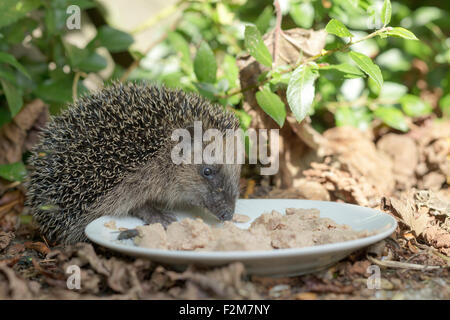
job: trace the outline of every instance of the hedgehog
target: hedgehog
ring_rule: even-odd
[[[180,207],[202,207],[223,221],[232,219],[239,190],[240,164],[173,163],[170,153],[176,142],[171,137],[174,130],[179,129],[192,130],[195,121],[200,121],[203,130],[215,129],[222,133],[239,128],[239,122],[233,113],[195,94],[146,83],[113,84],[89,96],[81,97],[59,115],[54,117],[41,131],[39,142],[33,147],[29,161],[29,170],[27,182],[27,203],[43,235],[50,241],[63,244],[71,244],[88,241],[83,229],[92,221],[102,216],[132,216],[140,218],[146,223],[161,223],[165,228],[176,219],[172,209]]]

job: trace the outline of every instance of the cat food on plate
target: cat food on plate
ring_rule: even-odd
[[[160,223],[136,227],[138,234],[134,239],[135,244],[141,247],[157,249],[176,250],[217,251],[239,251],[272,250],[290,248],[298,248],[340,242],[366,237],[374,233],[367,231],[354,231],[350,226],[339,224],[328,218],[321,218],[319,210],[315,209],[300,209],[288,208],[284,214],[274,210],[270,213],[264,213],[253,221],[248,229],[240,228],[228,220],[218,227],[208,225],[198,218],[194,219],[187,218],[170,224],[166,231]],[[246,222],[245,215],[239,215],[232,221],[239,222]]]

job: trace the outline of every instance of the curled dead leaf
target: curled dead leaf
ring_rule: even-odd
[[[6,232],[0,231],[0,251],[6,248],[14,237],[15,236],[13,232]]]

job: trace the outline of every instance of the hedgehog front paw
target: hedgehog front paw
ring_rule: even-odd
[[[157,213],[153,213],[147,218],[145,222],[149,224],[160,223],[161,223],[165,230],[172,222],[178,221],[175,215],[171,212],[167,212],[159,211],[158,209]]]
[[[138,209],[134,209],[130,211],[130,214],[143,220],[147,224],[151,224],[160,223],[166,229],[172,222],[177,221],[176,216],[171,212],[164,211],[151,207],[144,206]]]

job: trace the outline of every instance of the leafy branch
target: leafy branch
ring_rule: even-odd
[[[384,27],[370,34],[355,41],[350,40],[348,43],[340,47],[329,50],[325,50],[321,52],[321,53],[303,60],[297,64],[289,66],[287,69],[281,70],[278,74],[280,75],[289,73],[293,71],[302,65],[306,65],[310,63],[335,53],[338,52],[345,52],[352,46],[363,41],[373,38],[379,35],[388,32],[394,29],[391,27]],[[244,88],[236,88],[231,90],[224,95],[218,95],[217,97],[221,99],[226,99],[238,94],[245,92],[249,90],[257,88],[269,82],[274,77],[270,74],[269,76],[255,84]]]
[[[300,122],[309,114],[312,108],[315,95],[315,82],[319,75],[318,71],[322,69],[333,69],[344,74],[348,77],[355,78],[361,77],[365,74],[372,79],[379,92],[383,84],[383,78],[380,68],[373,62],[371,58],[361,53],[353,51],[348,53],[349,58],[356,64],[357,68],[349,64],[333,65],[317,65],[316,61],[338,52],[347,52],[350,47],[356,44],[378,36],[385,38],[389,36],[399,37],[410,40],[418,40],[413,33],[403,28],[387,26],[391,19],[392,10],[390,0],[385,0],[381,14],[381,19],[383,26],[379,29],[355,41],[354,36],[343,23],[335,19],[330,20],[325,29],[328,33],[343,38],[351,39],[345,44],[330,50],[323,50],[318,54],[305,59],[300,59],[297,63],[274,68],[277,54],[277,34],[283,34],[280,28],[280,15],[277,1],[274,2],[277,12],[277,22],[274,33],[273,53],[272,57],[256,26],[248,25],[245,31],[245,46],[249,53],[254,57],[256,61],[271,69],[260,76],[258,82],[243,88],[233,88],[223,95],[215,95],[220,99],[227,99],[252,89],[258,88],[257,99],[259,106],[275,121],[282,126],[286,117],[285,105],[279,101],[268,83],[275,84],[286,81],[280,81],[282,75],[291,73],[288,84],[286,94],[288,105],[296,119]]]

